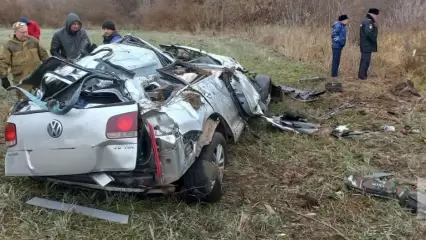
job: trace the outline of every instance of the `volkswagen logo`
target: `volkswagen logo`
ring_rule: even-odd
[[[61,136],[63,129],[62,124],[57,120],[53,120],[48,124],[47,129],[47,131],[49,135],[53,138],[57,138]]]

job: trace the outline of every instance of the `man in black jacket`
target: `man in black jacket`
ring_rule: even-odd
[[[74,13],[69,13],[66,18],[65,25],[60,29],[55,32],[52,38],[50,50],[51,55],[71,60],[75,59],[80,55],[82,50],[86,50],[89,51],[92,44],[86,32],[82,27],[82,23],[78,15]]]
[[[361,57],[358,75],[358,79],[363,80],[367,79],[367,74],[370,64],[371,60],[371,56],[373,52],[377,52],[377,45],[378,29],[376,25],[376,19],[379,14],[379,10],[376,8],[370,8],[366,17],[360,26],[360,45]]]

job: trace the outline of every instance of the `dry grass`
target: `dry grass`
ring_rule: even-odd
[[[315,65],[327,70],[331,68],[331,59],[330,34],[331,28],[299,27],[290,27],[274,25],[270,26],[256,26],[251,28],[244,32],[236,32],[231,30],[226,33],[238,36],[242,36],[248,39],[253,40],[276,49],[284,55],[308,64]],[[426,50],[426,46],[424,40],[426,37],[426,31],[413,31],[402,32],[380,32],[378,53],[373,54],[372,66],[371,66],[373,74],[381,78],[402,78],[408,75],[418,78],[418,83],[423,83],[426,76],[425,72],[420,69],[423,65],[415,63],[422,59],[422,57],[412,57],[412,53],[414,49],[421,50]],[[349,41],[356,36],[348,35],[349,40],[347,46],[343,51],[340,70],[341,76],[346,77],[356,77],[359,65],[360,57],[359,45],[357,41]],[[351,22],[350,25],[357,25],[357,22]]]
[[[0,239],[107,239],[112,238],[135,239],[341,239],[336,230],[350,239],[424,239],[426,229],[423,223],[404,211],[394,202],[352,195],[342,187],[343,177],[354,171],[366,172],[375,169],[389,171],[407,179],[423,178],[426,165],[424,148],[426,115],[422,105],[409,99],[396,98],[387,92],[395,82],[395,78],[374,78],[365,82],[359,82],[349,77],[344,77],[344,94],[327,95],[317,102],[306,104],[287,99],[282,103],[272,105],[271,111],[278,114],[288,110],[308,116],[311,121],[321,123],[324,129],[317,135],[296,135],[278,131],[261,122],[253,122],[251,128],[261,139],[255,139],[247,131],[240,143],[231,146],[231,158],[225,174],[226,194],[219,204],[204,206],[188,206],[170,199],[156,200],[142,200],[132,195],[70,189],[65,187],[40,185],[25,178],[0,177]],[[147,39],[159,43],[181,43],[232,56],[254,72],[270,74],[275,82],[298,86],[297,79],[302,77],[327,74],[328,50],[324,38],[315,39],[306,34],[308,38],[296,44],[297,40],[286,35],[283,29],[268,44],[275,46],[287,41],[279,51],[293,57],[300,53],[305,60],[317,49],[323,49],[322,58],[326,59],[315,68],[289,59],[271,48],[249,41],[227,36],[206,37],[172,33],[134,32]],[[34,196],[42,197],[90,206],[131,215],[131,223],[127,226],[110,223],[71,213],[54,212],[28,206],[22,203]],[[340,124],[347,124],[354,129],[378,129],[383,123],[395,126],[397,131],[393,133],[384,133],[373,136],[338,140],[329,136],[330,130]],[[344,103],[358,101],[367,102],[365,106],[347,110],[328,120],[321,119],[327,111]],[[15,95],[0,90],[2,110],[8,109]],[[49,46],[52,30],[43,30],[42,42],[43,46]],[[405,124],[420,130],[420,134],[405,134],[404,129]],[[311,207],[301,195],[313,197],[319,206]],[[349,76],[350,61],[345,59],[343,75]],[[99,32],[90,31],[91,37],[100,44]],[[255,31],[271,34],[275,29],[266,27]],[[315,221],[302,216],[313,212]],[[322,84],[305,84],[304,87],[322,87]],[[304,47],[294,51],[287,46],[297,47],[300,43]],[[254,39],[266,43],[258,34]],[[6,34],[3,30],[0,35],[3,41]],[[324,225],[331,225],[334,229]]]

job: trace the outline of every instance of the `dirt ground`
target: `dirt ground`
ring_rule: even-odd
[[[38,184],[25,177],[0,177],[0,239],[108,239],[112,238],[133,239],[424,239],[426,232],[425,222],[402,210],[397,202],[352,194],[344,188],[343,179],[350,173],[378,170],[394,173],[397,177],[414,180],[424,177],[426,168],[425,128],[426,116],[423,98],[393,96],[390,92],[391,88],[404,79],[371,79],[361,82],[343,73],[344,92],[335,94],[328,93],[316,102],[302,103],[285,97],[283,102],[271,106],[272,114],[294,112],[305,116],[312,122],[321,124],[321,131],[313,135],[298,135],[278,130],[261,121],[253,121],[238,144],[231,145],[230,165],[225,170],[226,193],[221,202],[213,205],[202,205],[190,206],[173,199],[142,200],[134,195],[72,189],[62,186]],[[207,38],[169,33],[137,32],[139,36],[158,43],[174,43],[187,44],[234,57],[250,70],[271,75],[275,83],[305,88],[324,88],[324,82],[299,84],[298,78],[320,75],[328,76],[326,72],[290,60],[263,46],[227,37]],[[129,225],[116,224],[76,214],[51,211],[26,205],[25,201],[36,196],[117,212],[130,215],[131,221]],[[329,134],[337,125],[345,125],[354,130],[378,131],[383,124],[394,126],[397,131],[337,140]],[[4,122],[15,96],[0,89],[0,116]],[[364,103],[356,107],[342,111],[329,119],[325,118],[327,112],[346,103]],[[51,31],[45,30],[41,43],[48,47]],[[100,43],[99,32],[90,32],[92,37]],[[5,148],[2,141],[1,152],[3,157]],[[0,171],[4,172],[3,160],[0,164]],[[408,129],[415,129],[417,133],[411,133]]]

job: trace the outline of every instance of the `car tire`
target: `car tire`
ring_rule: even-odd
[[[272,81],[270,76],[264,75],[256,75],[255,77],[255,81],[256,83],[259,87],[258,91],[261,97],[262,102],[267,106],[269,104],[272,87]]]
[[[223,195],[222,183],[223,177],[224,167],[226,164],[228,155],[226,141],[223,135],[219,132],[215,132],[209,145],[204,146],[199,156],[185,174],[183,180],[183,197],[185,202],[189,204],[196,203],[212,203],[220,201]]]

